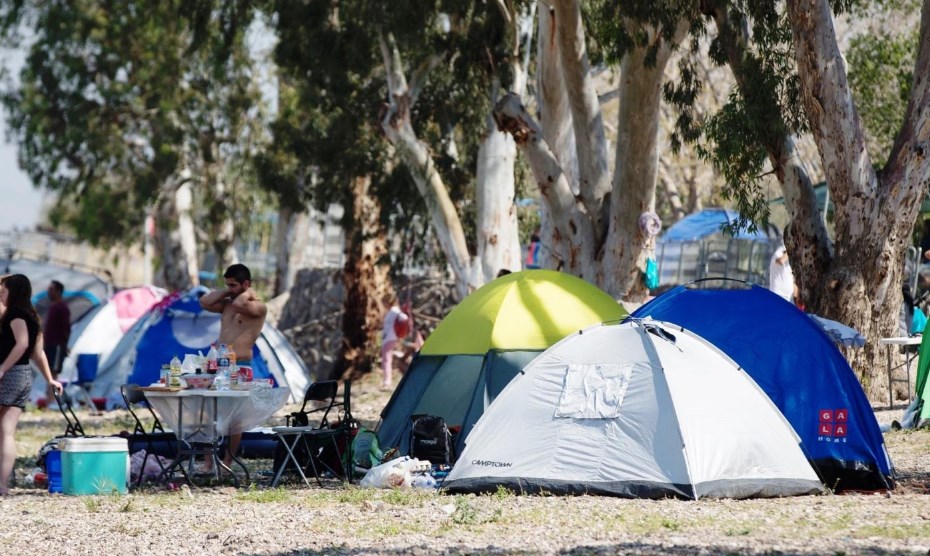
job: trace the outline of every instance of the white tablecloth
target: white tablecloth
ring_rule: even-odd
[[[164,425],[180,433],[184,440],[192,442],[212,442],[223,436],[244,432],[265,423],[272,415],[286,403],[289,393],[288,388],[258,388],[249,390],[231,390],[225,391],[203,390],[184,390],[176,392],[145,392],[147,400]]]

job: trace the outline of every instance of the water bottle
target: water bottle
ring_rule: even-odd
[[[217,355],[217,378],[215,379],[216,389],[219,390],[228,390],[230,385],[230,361],[227,344],[221,342]]]
[[[411,486],[417,488],[422,488],[427,489],[432,488],[436,488],[437,484],[435,479],[431,475],[424,473],[415,476],[411,482]]]

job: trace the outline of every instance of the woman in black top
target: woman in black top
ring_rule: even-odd
[[[36,349],[37,343],[41,343],[39,318],[31,302],[32,288],[27,276],[19,274],[4,277],[0,282],[0,308],[6,307],[0,319],[0,495],[7,495],[9,486],[9,480],[16,457],[15,432],[18,421],[28,399],[32,384],[32,373],[29,363],[30,358],[36,360],[40,370],[52,387],[60,393],[63,386],[51,376],[47,360],[41,347]]]

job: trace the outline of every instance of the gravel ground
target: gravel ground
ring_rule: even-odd
[[[491,553],[496,554],[928,554],[930,543],[930,430],[888,432],[884,437],[899,473],[899,488],[890,493],[836,495],[757,500],[648,501],[593,497],[530,497],[499,493],[491,496],[451,496],[422,490],[368,490],[334,483],[308,489],[293,485],[273,490],[258,486],[239,490],[229,487],[175,491],[149,489],[122,496],[71,497],[48,494],[36,488],[14,488],[11,496],[0,499],[0,554],[48,553],[61,554],[409,554]],[[44,429],[50,437],[60,425],[60,416],[46,412],[24,415],[23,439],[17,444],[24,462],[33,455]],[[374,381],[353,385],[355,414],[366,422],[374,422],[388,395],[378,391]],[[877,412],[880,423],[900,417],[901,410]],[[119,416],[107,426],[82,415],[93,426],[120,429]]]

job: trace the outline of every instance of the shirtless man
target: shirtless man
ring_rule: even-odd
[[[204,310],[222,314],[218,343],[224,343],[234,348],[239,366],[250,366],[255,342],[261,332],[268,309],[251,287],[251,272],[244,264],[234,264],[229,267],[224,274],[226,289],[213,291],[200,297],[200,305]],[[232,456],[238,449],[242,434],[238,433],[229,436],[229,449],[223,460],[227,466],[231,464]]]

